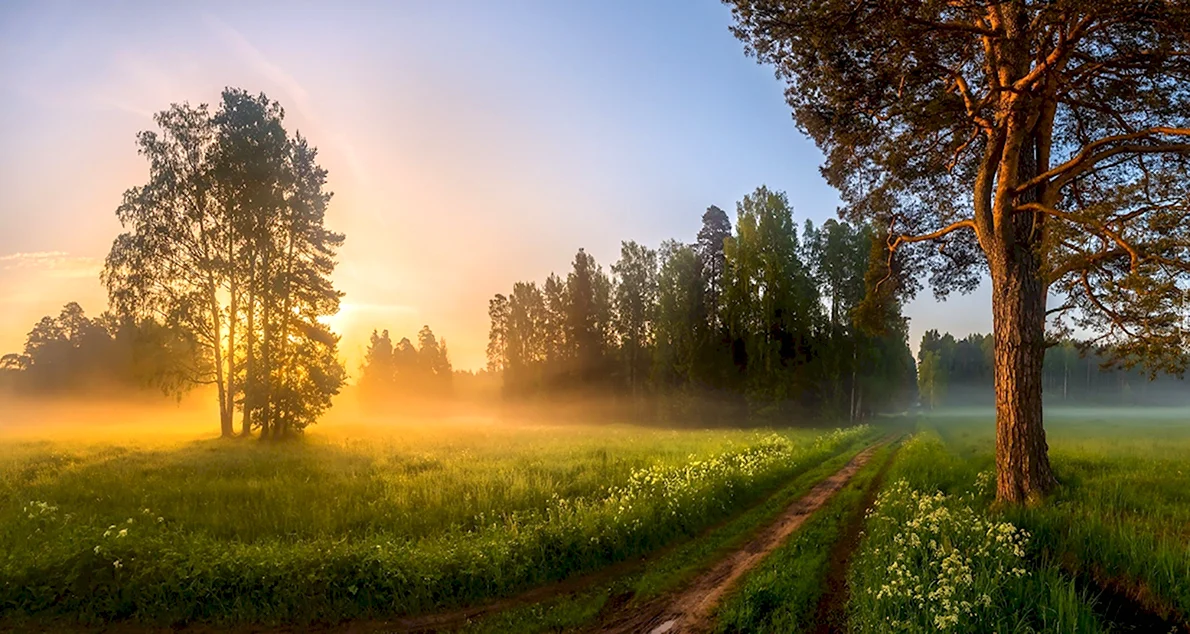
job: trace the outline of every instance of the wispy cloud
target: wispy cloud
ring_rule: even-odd
[[[42,252],[22,252],[0,255],[0,270],[11,271],[25,271],[29,272],[42,271],[47,272],[50,276],[60,278],[77,278],[98,276],[104,263],[100,259],[86,256],[75,256],[63,251],[44,251]]]
[[[313,119],[309,101],[309,93],[296,78],[274,62],[252,43],[237,29],[208,14],[204,16],[204,20],[209,27],[230,46],[235,53],[268,81],[278,86],[286,94],[283,103],[290,104],[307,120]]]
[[[368,182],[367,168],[353,144],[343,135],[330,128],[320,116],[311,102],[310,94],[298,79],[251,42],[242,32],[212,15],[208,14],[203,18],[208,27],[225,42],[233,53],[268,82],[278,87],[283,94],[280,100],[286,109],[297,113],[303,121],[320,128],[320,137],[328,140],[342,156],[349,170],[362,182]]]

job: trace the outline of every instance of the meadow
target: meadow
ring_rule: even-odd
[[[489,600],[646,554],[694,535],[750,506],[807,470],[872,441],[874,430],[674,431],[617,426],[443,425],[311,434],[300,442],[275,444],[220,440],[139,442],[6,440],[0,447],[0,616],[10,626],[54,619],[87,625],[126,621],[160,625],[192,623],[306,623],[421,614]]]
[[[1011,632],[1184,631],[1190,614],[1190,468],[1190,425],[1179,410],[1051,410],[1046,414],[1051,456],[1062,487],[1055,496],[1032,508],[999,508],[994,502],[994,426],[988,412],[950,412],[921,419],[917,432],[903,445],[864,527],[865,535],[849,574],[852,591],[847,620],[852,632]]]
[[[994,424],[987,410],[957,410],[845,429],[672,430],[618,425],[559,425],[437,421],[436,425],[330,426],[297,442],[276,444],[167,436],[137,440],[0,438],[0,627],[14,629],[121,624],[297,626],[444,614],[465,606],[480,606],[586,575],[594,581],[506,605],[450,625],[479,633],[596,630],[615,610],[630,611],[663,599],[748,539],[864,447],[892,437],[846,485],[731,590],[713,613],[712,630],[725,633],[826,631],[877,632],[1056,632],[1181,631],[1190,610],[1190,428],[1179,411],[1099,409],[1047,411],[1051,455],[1062,486],[1056,495],[1031,509],[1000,507],[994,501]]]

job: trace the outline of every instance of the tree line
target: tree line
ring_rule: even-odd
[[[623,241],[619,258],[606,272],[590,254],[579,248],[566,275],[551,274],[542,282],[516,282],[508,294],[496,294],[489,302],[488,370],[502,373],[505,393],[513,397],[593,391],[630,397],[656,396],[711,397],[736,401],[757,414],[793,413],[856,420],[877,411],[904,407],[912,398],[915,365],[906,343],[907,327],[890,280],[883,291],[869,292],[888,277],[880,232],[868,226],[830,220],[817,227],[807,220],[800,236],[785,194],[760,187],[737,204],[735,226],[722,209],[711,205],[703,215],[701,228],[694,242],[664,241],[657,250],[632,241]]]
[[[111,311],[89,319],[79,303],[70,302],[63,307],[57,316],[45,316],[36,323],[27,336],[22,352],[0,356],[0,389],[27,394],[58,394],[68,392],[94,393],[99,391],[160,389],[168,393],[178,391],[190,383],[202,365],[202,360],[191,339],[180,332],[153,321],[136,321],[118,318]]]
[[[1041,371],[1046,404],[1100,404],[1133,405],[1137,404],[1184,405],[1190,402],[1185,383],[1175,374],[1159,373],[1152,375],[1137,367],[1127,368],[1115,363],[1110,351],[1081,344],[1070,339],[1054,342],[1046,351]],[[961,339],[929,329],[923,336],[919,350],[918,371],[918,387],[922,406],[929,408],[964,405],[991,405],[994,400],[994,337],[990,334],[971,334]]]
[[[426,324],[418,333],[416,346],[406,337],[394,343],[387,329],[380,332],[372,331],[361,370],[359,385],[360,394],[365,400],[375,402],[397,397],[405,399],[440,398],[451,394],[453,373],[445,338],[439,339]]]

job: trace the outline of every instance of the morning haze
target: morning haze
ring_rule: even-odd
[[[1190,8],[1181,2],[757,0],[614,2],[10,3],[0,9],[0,454],[0,632],[242,631],[671,633],[1190,632],[1190,389],[1190,143]]]

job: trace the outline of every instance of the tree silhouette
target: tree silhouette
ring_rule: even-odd
[[[169,395],[179,395],[192,384],[195,376],[205,374],[204,360],[187,334],[150,321],[136,322],[118,320],[109,313],[93,319],[88,318],[79,303],[71,302],[64,306],[57,317],[45,316],[29,332],[22,352],[0,356],[0,368],[9,374],[5,383],[20,393],[109,391],[113,389],[134,390],[156,388]]]
[[[1097,330],[1125,365],[1145,361],[1163,368],[1183,369],[1186,361],[1184,286],[1190,267],[1190,227],[1185,188],[1190,128],[1190,6],[1174,1],[1130,2],[1086,0],[973,3],[898,0],[876,3],[831,0],[809,3],[792,0],[733,0],[734,32],[759,61],[772,64],[789,85],[785,94],[799,125],[827,154],[823,174],[842,194],[848,216],[889,227],[888,250],[900,253],[908,272],[929,269],[937,293],[971,289],[985,272],[992,280],[997,422],[997,498],[1011,503],[1037,499],[1055,486],[1042,421],[1042,374],[1048,293],[1064,297],[1058,317]],[[923,243],[934,241],[942,246],[929,251]]]
[[[448,395],[452,389],[453,373],[445,340],[437,338],[427,324],[418,332],[418,346],[414,346],[407,337],[393,345],[388,329],[380,333],[373,330],[361,371],[360,388],[362,394],[367,401],[388,403],[395,399],[406,401],[422,400],[432,396],[438,398]],[[499,358],[495,362],[503,363],[503,359]]]
[[[340,295],[329,281],[343,237],[324,228],[324,215],[331,194],[325,192],[326,172],[316,164],[316,152],[300,134],[290,138],[283,126],[283,111],[277,102],[236,89],[226,89],[218,112],[212,115],[207,106],[175,105],[154,117],[159,129],[138,134],[139,151],[150,162],[147,184],[128,190],[116,214],[127,231],[115,240],[102,274],[113,310],[124,319],[157,320],[190,335],[208,360],[206,374],[194,377],[194,383],[216,383],[222,435],[233,435],[232,416],[237,403],[243,412],[242,436],[258,427],[262,438],[289,436],[317,419],[346,377],[336,357],[337,339],[320,320],[337,312]]]

